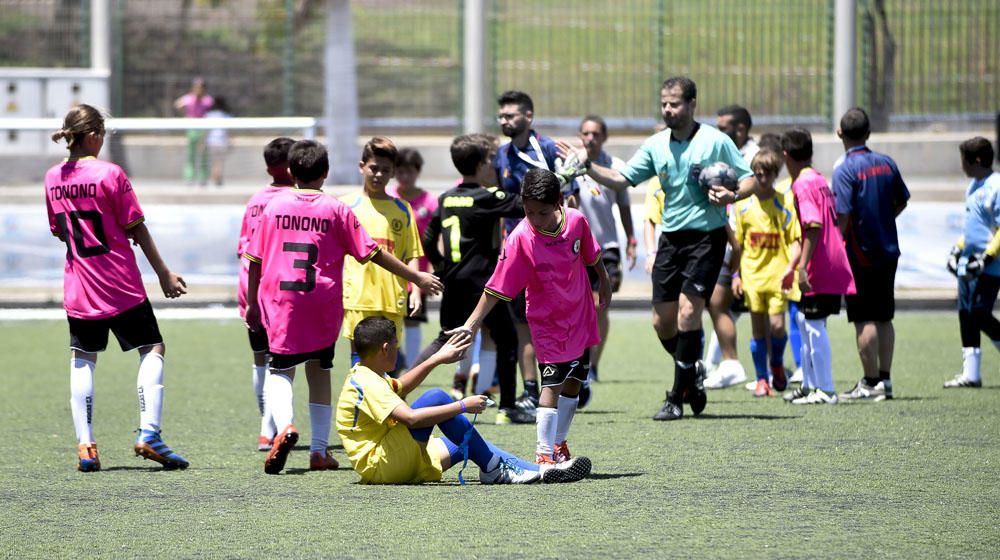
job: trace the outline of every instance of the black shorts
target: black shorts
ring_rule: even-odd
[[[660,237],[655,261],[652,273],[653,291],[653,303],[678,301],[680,293],[709,300],[716,283],[722,266],[728,238],[724,227],[706,232],[695,230],[683,230],[672,232],[663,232]]]
[[[163,341],[151,304],[148,299],[134,307],[112,317],[101,319],[84,319],[68,317],[70,336],[70,348],[76,350],[89,353],[103,352],[107,347],[109,331],[113,332],[122,350],[126,351],[162,343]]]
[[[824,319],[832,315],[837,315],[840,313],[842,296],[831,294],[815,294],[810,296],[802,296],[798,304],[798,310],[808,320]]]
[[[335,346],[335,342],[328,347],[315,351],[296,354],[282,354],[272,353],[271,358],[270,369],[281,370],[292,368],[309,360],[319,360],[319,366],[323,369],[331,369],[333,364]]]
[[[891,321],[894,317],[895,304],[894,295],[894,283],[898,260],[891,260],[872,266],[862,266],[852,262],[851,266],[856,286],[857,294],[845,296],[848,321],[853,323],[862,322],[884,322]]]
[[[601,257],[609,278],[611,289],[613,293],[618,292],[622,283],[623,275],[621,264],[621,251],[616,247],[602,250]],[[586,267],[592,290],[592,291],[597,292],[599,288],[599,278],[593,267]]]
[[[251,349],[254,353],[267,353],[269,350],[269,344],[266,330],[263,328],[257,331],[248,330],[248,336]]]
[[[475,309],[483,293],[483,288],[468,282],[448,282],[443,291],[440,312],[440,322],[442,331],[450,330],[464,325],[466,321]],[[500,301],[483,320],[483,325],[490,330],[491,337],[498,346],[516,346],[517,340],[510,303]]]
[[[539,362],[539,369],[541,373],[541,387],[549,387],[562,385],[568,378],[572,378],[582,382],[586,381],[588,377],[590,366],[590,350],[588,347],[578,359],[566,362],[554,363],[545,363]]]
[[[427,298],[426,293],[421,293],[421,310],[416,316],[409,316],[412,309],[409,305],[409,298],[407,305],[408,306],[407,313],[404,319],[405,323],[419,322],[424,323],[428,322],[427,311]]]
[[[984,314],[991,314],[1000,291],[1000,277],[983,274],[975,278],[966,280],[958,279],[958,310],[973,313]]]

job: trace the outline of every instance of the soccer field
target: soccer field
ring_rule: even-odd
[[[138,420],[135,392],[136,355],[111,351],[101,355],[96,376],[95,430],[104,470],[90,475],[77,472],[73,428],[69,410],[67,331],[65,321],[0,321],[0,335],[8,362],[0,414],[0,438],[7,443],[0,464],[2,556],[12,558],[73,557],[354,557],[358,558],[777,557],[969,557],[995,558],[1000,545],[1000,492],[996,483],[1000,453],[1000,361],[988,341],[984,346],[985,386],[979,390],[943,390],[941,384],[961,367],[957,319],[952,313],[905,313],[897,317],[897,352],[893,370],[895,401],[795,408],[779,399],[755,399],[741,387],[711,392],[703,417],[667,423],[651,422],[672,373],[644,315],[616,314],[593,402],[576,417],[570,437],[573,453],[593,458],[594,474],[579,484],[527,486],[458,486],[456,468],[445,473],[444,483],[407,487],[363,487],[349,467],[331,472],[308,472],[308,417],[304,376],[296,382],[296,418],[305,438],[281,476],[265,476],[255,441],[258,426],[245,332],[238,321],[160,321],[167,345],[164,440],[192,462],[189,470],[165,472],[133,455],[131,446]],[[861,375],[851,328],[842,316],[831,320],[835,382],[844,391]],[[487,411],[477,424],[486,437],[519,454],[529,457],[534,449],[534,426],[493,426],[494,411]],[[337,393],[345,375],[348,351],[340,344],[332,382]],[[447,386],[451,371],[442,367],[431,375],[426,386]],[[745,348],[749,325],[740,321],[741,349]],[[333,455],[347,463],[335,434]],[[470,465],[465,478],[478,481],[478,470]]]

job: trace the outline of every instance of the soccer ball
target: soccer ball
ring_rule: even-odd
[[[737,191],[738,185],[736,172],[727,164],[720,161],[712,164],[702,169],[698,177],[699,183],[705,190],[709,190],[713,186],[722,186],[731,191]]]

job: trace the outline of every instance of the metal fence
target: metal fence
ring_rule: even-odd
[[[491,90],[523,89],[534,96],[538,117],[549,124],[575,123],[577,116],[591,112],[607,116],[613,125],[644,129],[657,121],[657,85],[669,74],[688,74],[698,82],[701,114],[731,102],[747,105],[759,123],[829,123],[832,100],[833,0],[573,0],[492,0],[487,23]],[[112,0],[115,26],[113,109],[119,116],[171,116],[171,100],[185,92],[193,76],[205,76],[211,93],[225,95],[240,117],[322,113],[323,2],[280,0]],[[858,103],[890,117],[893,123],[986,118],[1000,109],[1000,3],[995,0],[858,0]],[[458,0],[353,0],[352,5],[362,123],[372,126],[457,128],[460,118],[462,94],[462,2]],[[0,66],[82,66],[88,59],[89,0],[4,0],[0,5]]]

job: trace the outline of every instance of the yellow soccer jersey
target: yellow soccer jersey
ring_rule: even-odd
[[[362,191],[340,197],[341,201],[351,208],[366,231],[381,247],[405,263],[411,259],[424,256],[413,211],[406,201],[395,198],[382,200],[369,198]],[[407,281],[396,276],[374,263],[362,264],[352,258],[346,258],[343,275],[344,289],[344,306],[345,310],[370,311],[383,311],[389,313],[406,315],[407,307]]]
[[[743,249],[740,270],[744,290],[758,292],[781,292],[781,278],[788,266],[791,255],[790,246],[801,238],[801,229],[791,188],[783,192],[778,185],[774,196],[766,200],[761,200],[755,195],[734,204],[735,222],[734,230],[737,241]],[[799,300],[799,292],[796,280],[788,297],[792,300]]]
[[[363,483],[404,484],[440,480],[442,472],[440,457],[434,446],[423,446],[414,439],[407,427],[391,418],[392,411],[405,402],[398,394],[399,386],[397,381],[359,364],[352,369],[344,383],[337,405],[335,421],[345,451],[354,469],[361,477]]]
[[[660,183],[658,177],[654,177],[647,182],[647,189],[645,199],[645,217],[649,222],[657,225],[661,224],[662,220],[665,196]]]

